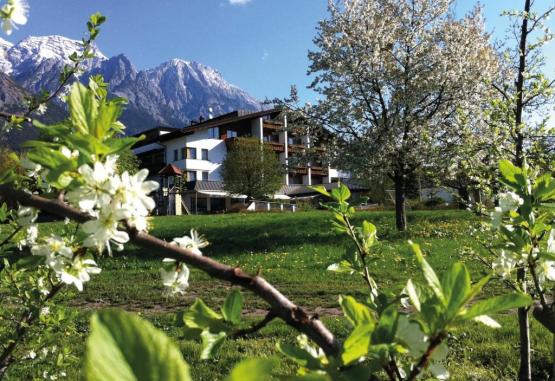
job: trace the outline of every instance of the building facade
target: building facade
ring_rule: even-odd
[[[282,189],[275,194],[273,198],[282,199],[294,198],[297,194],[306,194],[307,186],[321,184],[332,187],[340,180],[340,172],[318,162],[301,165],[295,164],[294,158],[309,149],[318,152],[323,152],[324,148],[315,146],[308,136],[297,135],[288,128],[286,116],[276,109],[257,112],[236,111],[213,118],[194,122],[182,129],[159,127],[141,133],[146,138],[134,146],[133,151],[139,157],[143,168],[149,169],[152,179],[160,182],[162,191],[169,193],[180,193],[183,209],[189,212],[212,212],[229,209],[230,205],[245,198],[241,195],[229,195],[224,191],[220,168],[232,140],[243,137],[255,137],[265,144],[270,145],[287,170],[284,176]]]

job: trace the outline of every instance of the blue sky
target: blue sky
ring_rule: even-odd
[[[326,16],[327,0],[78,0],[28,0],[31,8],[29,23],[9,37],[10,42],[16,42],[28,35],[58,34],[73,38],[82,38],[86,20],[91,13],[99,11],[107,16],[108,20],[98,40],[99,48],[108,56],[125,53],[139,69],[154,67],[163,62],[173,58],[198,61],[219,70],[228,81],[241,87],[259,99],[288,96],[291,84],[297,84],[302,100],[315,100],[315,95],[305,88],[311,80],[305,75],[308,66],[307,53],[311,48],[317,22]],[[504,8],[522,8],[523,0],[483,0],[488,30],[494,31],[495,36],[501,37],[506,29],[506,19],[498,16]],[[463,14],[475,4],[475,0],[458,0],[456,13]],[[553,74],[553,64],[555,60],[555,47],[552,43],[547,50],[549,75]],[[551,1],[540,1],[540,6]]]

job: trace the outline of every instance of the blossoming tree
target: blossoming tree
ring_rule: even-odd
[[[310,87],[324,97],[309,110],[309,116],[335,133],[342,166],[357,174],[377,178],[388,176],[395,183],[396,225],[399,230],[406,229],[405,201],[408,178],[425,164],[433,160],[434,152],[449,156],[449,149],[457,139],[458,130],[454,122],[458,108],[469,112],[480,104],[488,81],[495,74],[496,58],[484,28],[480,10],[476,9],[462,19],[455,19],[452,10],[453,0],[390,0],[383,2],[364,0],[346,0],[338,2],[329,1],[329,19],[321,21],[314,41],[317,49],[309,53],[311,63],[309,72],[316,77]]]

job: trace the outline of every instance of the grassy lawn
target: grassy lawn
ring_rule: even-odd
[[[192,227],[200,231],[212,244],[202,252],[220,261],[253,272],[258,271],[297,304],[320,314],[329,327],[341,337],[347,333],[347,328],[338,317],[337,295],[348,294],[358,297],[365,296],[365,286],[359,278],[325,271],[326,267],[340,258],[344,251],[353,249],[346,238],[330,230],[329,213],[316,211],[291,214],[235,214],[216,216],[187,216],[154,218],[152,234],[168,240],[188,233]],[[185,359],[190,363],[195,380],[219,380],[225,378],[234,363],[245,357],[274,355],[276,341],[293,341],[296,333],[277,320],[247,340],[226,341],[217,360],[199,361],[200,344],[180,339],[181,333],[173,324],[175,313],[184,309],[197,297],[201,297],[213,308],[219,307],[231,286],[213,279],[194,269],[191,274],[189,293],[183,297],[169,299],[162,296],[163,291],[158,274],[160,260],[147,250],[128,245],[123,253],[100,261],[103,272],[86,285],[82,294],[70,289],[58,297],[57,302],[76,312],[76,331],[59,336],[78,353],[82,352],[87,331],[87,320],[90,312],[100,308],[116,307],[139,312],[171,335],[181,346]],[[440,273],[454,261],[466,261],[475,279],[484,271],[480,264],[464,253],[466,248],[481,248],[470,235],[471,228],[479,222],[471,213],[459,211],[417,211],[409,215],[410,231],[402,234],[395,232],[393,214],[389,212],[365,212],[359,214],[358,219],[366,218],[378,227],[379,243],[376,247],[376,260],[372,266],[372,273],[382,288],[386,286],[401,290],[409,277],[421,277],[406,243],[409,238],[421,244],[434,268]],[[448,360],[448,367],[454,380],[484,380],[515,379],[518,366],[518,344],[516,315],[495,316],[503,327],[495,331],[471,323],[449,338],[451,350]],[[532,321],[535,379],[545,379],[549,366],[551,339],[545,330]],[[266,305],[251,294],[245,293],[248,319],[258,320]],[[13,368],[9,374],[9,380],[30,379],[30,366],[24,363]],[[78,378],[78,366],[65,369],[70,379]],[[490,294],[499,293],[502,287],[492,283],[485,291]],[[295,368],[285,360],[280,371],[290,372]],[[54,223],[44,227],[57,229]]]

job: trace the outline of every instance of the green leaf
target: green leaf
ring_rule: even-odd
[[[350,262],[346,260],[345,260],[340,261],[340,262],[332,264],[327,267],[327,271],[330,271],[340,273],[346,273],[353,274],[355,271]]]
[[[271,373],[277,365],[277,361],[274,359],[268,359],[251,358],[242,361],[234,367],[230,374],[225,381],[267,381],[272,379]]]
[[[95,136],[94,132],[98,113],[98,103],[92,91],[77,81],[73,84],[68,98],[68,102],[70,115],[70,119],[77,131],[85,135],[91,135]]]
[[[409,279],[405,288],[410,301],[417,311],[421,311],[421,305],[417,291],[414,284],[411,279]]]
[[[493,274],[491,273],[482,278],[472,286],[470,291],[467,295],[465,302],[466,303],[467,303],[473,299],[480,293],[484,286],[488,283],[491,278]]]
[[[534,189],[533,193],[536,199],[542,202],[546,202],[554,198],[555,198],[555,182],[550,174],[544,174],[537,179]]]
[[[221,315],[211,309],[200,299],[196,299],[194,303],[183,315],[183,321],[188,328],[196,328],[204,330],[208,330],[213,333],[217,333],[228,330]]]
[[[369,307],[357,301],[351,296],[339,296],[339,303],[346,317],[351,324],[355,327],[359,325],[374,324],[375,319],[374,318],[372,312]]]
[[[479,301],[470,307],[466,313],[461,316],[465,319],[471,319],[478,316],[484,315],[488,315],[510,309],[529,306],[533,301],[529,295],[521,293],[515,293],[511,294],[506,294]]]
[[[84,364],[84,378],[88,381],[134,381],[138,380],[151,381],[191,381],[188,368],[179,350],[164,333],[157,329],[150,323],[132,314],[115,310],[104,310],[93,315],[91,319],[91,332],[87,340]]]
[[[311,189],[327,197],[331,198],[331,195],[326,189],[323,185],[316,185],[314,186],[309,186],[308,189]]]
[[[522,169],[518,168],[512,163],[508,160],[501,160],[499,163],[499,168],[501,175],[501,181],[514,189],[519,189],[522,185],[519,181],[522,176]],[[517,180],[517,175],[519,177]]]
[[[381,343],[389,344],[394,341],[398,323],[398,309],[396,304],[392,304],[384,310],[380,316],[378,323],[372,335],[374,344],[383,344]]]
[[[442,290],[441,284],[435,272],[425,259],[423,255],[419,245],[409,240],[409,244],[411,247],[423,272],[423,274],[428,284],[434,293],[441,302],[446,306],[446,300]]]
[[[305,350],[293,345],[285,343],[277,343],[277,349],[284,355],[293,361],[302,366],[311,369],[321,369],[321,365],[319,360],[313,357],[310,353]]]
[[[362,224],[363,241],[364,245],[365,248],[368,249],[374,244],[376,236],[377,229],[376,228],[373,224],[365,220],[364,220]]]
[[[442,279],[442,289],[447,302],[447,319],[450,319],[456,315],[461,307],[464,305],[467,295],[470,291],[471,285],[470,275],[464,265],[460,263],[454,263],[449,270],[444,273]]]
[[[335,200],[340,203],[346,202],[350,197],[351,193],[347,186],[345,186],[342,182],[338,188],[333,188],[331,191],[331,197]]]
[[[221,332],[214,334],[206,330],[201,333],[202,346],[203,348],[201,354],[201,359],[205,360],[213,357],[213,356],[219,349],[222,345],[225,340],[226,336],[227,336],[225,332]]]
[[[226,298],[222,309],[222,313],[226,321],[236,324],[240,322],[241,317],[241,313],[243,305],[243,298],[242,293],[238,290],[233,290]]]
[[[354,329],[344,342],[343,345],[343,350],[341,355],[341,359],[344,365],[347,365],[367,355],[371,341],[372,333],[374,330],[374,323],[366,323],[356,326]]]

